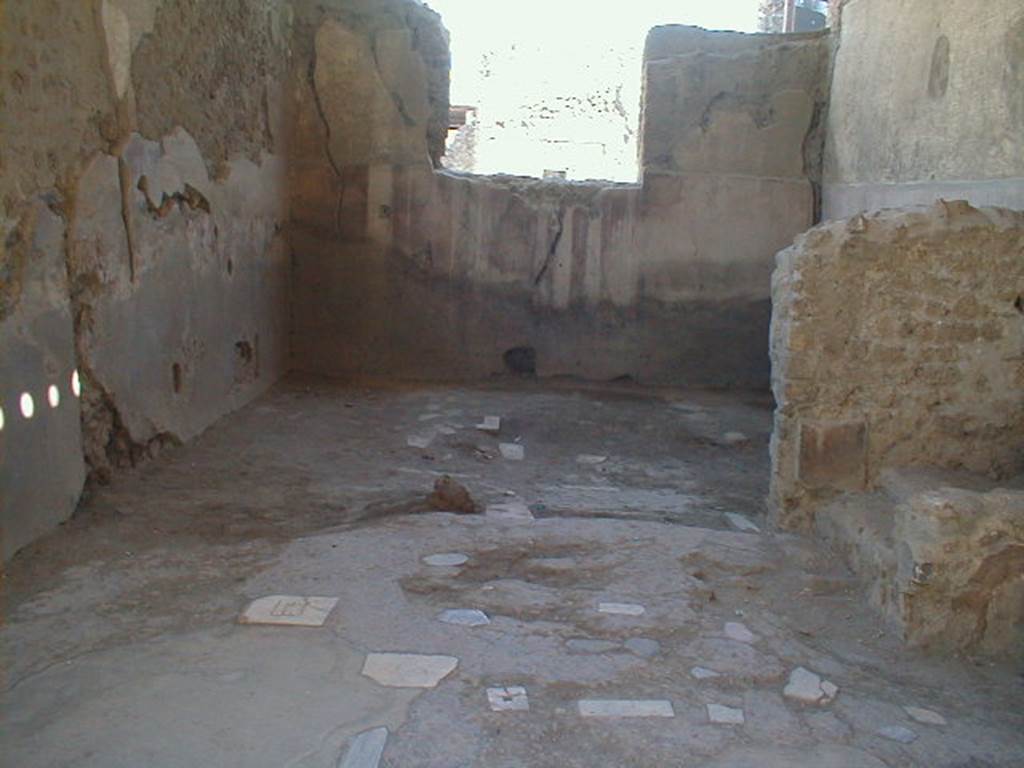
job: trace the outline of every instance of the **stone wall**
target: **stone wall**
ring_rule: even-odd
[[[776,522],[786,528],[808,527],[822,504],[839,492],[871,490],[884,469],[912,466],[957,469],[1002,478],[1024,470],[1024,257],[1024,214],[1001,209],[977,209],[961,202],[941,203],[927,209],[887,212],[827,223],[799,238],[794,246],[780,253],[773,281],[772,376],[777,408],[772,443],[773,465],[771,499]]]
[[[508,372],[508,350],[532,348],[538,375],[570,375],[600,379],[628,376],[650,383],[707,386],[762,387],[768,383],[767,337],[772,254],[811,224],[815,210],[814,158],[820,156],[820,112],[828,62],[825,38],[721,35],[680,27],[658,30],[652,39],[666,41],[646,64],[648,162],[641,185],[582,184],[450,174],[436,170],[435,124],[446,103],[435,86],[447,69],[439,20],[420,5],[396,0],[369,5],[347,0],[306,7],[297,19],[296,71],[312,73],[298,88],[295,112],[298,121],[292,174],[295,269],[294,363],[300,370],[333,375],[465,380]],[[670,135],[682,109],[706,116],[673,144]],[[372,105],[358,120],[350,112],[354,102]],[[388,80],[390,71],[407,73],[399,80]]]
[[[72,514],[87,475],[104,482],[115,466],[130,466],[165,445],[193,437],[216,418],[256,396],[287,368],[288,254],[283,238],[288,212],[283,157],[286,136],[281,110],[291,14],[286,0],[92,0],[70,3],[43,1],[0,3],[0,101],[0,333],[0,556],[6,557]]]
[[[828,123],[827,157],[824,192],[826,218],[843,218],[865,210],[931,203],[938,199],[965,199],[974,204],[1024,209],[1024,31],[1024,6],[1017,0],[906,0],[896,5],[886,0],[846,0],[842,11]]]

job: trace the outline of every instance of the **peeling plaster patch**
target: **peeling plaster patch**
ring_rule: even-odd
[[[127,15],[109,0],[103,1],[101,15],[106,42],[108,61],[118,98],[124,98],[130,78],[132,47],[131,26]]]

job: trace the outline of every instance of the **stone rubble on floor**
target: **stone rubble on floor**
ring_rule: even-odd
[[[791,673],[788,681],[782,693],[785,697],[808,704],[823,704],[831,702],[838,693],[839,688],[829,681],[824,680],[818,675],[802,667],[797,667]]]
[[[588,465],[593,466],[601,464],[607,461],[608,456],[585,454],[579,454],[576,459],[577,463],[584,465]]]
[[[430,446],[434,438],[434,433],[423,435],[411,435],[406,438],[406,446],[418,449],[425,449]]]
[[[716,704],[706,704],[709,721],[713,724],[742,725],[745,723],[744,710]]]
[[[358,734],[352,741],[346,753],[338,764],[338,768],[377,768],[381,759],[389,733],[387,727],[379,727]]]
[[[528,711],[530,707],[526,688],[519,686],[508,686],[487,688],[487,696],[489,705],[492,711]]]
[[[645,718],[650,717],[671,718],[676,716],[671,702],[666,700],[578,700],[578,712],[582,717],[605,718]]]
[[[416,688],[433,688],[458,666],[458,659],[451,656],[402,653],[387,653],[375,652],[367,655],[362,670],[362,674],[387,687]]]
[[[253,600],[238,619],[240,624],[256,624],[288,626],[321,627],[326,621],[328,616],[339,602],[339,598],[277,595],[272,595]]]

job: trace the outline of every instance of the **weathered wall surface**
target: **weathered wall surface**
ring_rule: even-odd
[[[784,527],[805,527],[812,523],[815,509],[838,492],[869,490],[886,468],[914,466],[960,469],[1000,478],[1024,470],[1024,300],[1024,213],[998,209],[979,210],[961,202],[939,204],[927,209],[888,212],[828,223],[799,238],[793,247],[780,253],[773,281],[772,376],[777,407],[772,444],[773,459],[772,502],[777,522]]]
[[[662,94],[671,104],[654,108],[646,124],[653,140],[666,141],[667,126],[684,105],[709,112],[704,125],[678,147],[687,160],[733,142],[748,146],[747,166],[723,150],[711,163],[663,164],[654,149],[642,186],[548,183],[503,177],[471,177],[439,173],[428,160],[435,135],[431,118],[445,105],[420,89],[400,94],[384,74],[390,69],[408,72],[401,83],[433,83],[448,65],[438,52],[443,34],[430,12],[410,2],[382,2],[374,15],[351,0],[306,9],[298,18],[297,71],[307,71],[300,58],[308,55],[310,78],[300,86],[295,111],[299,121],[292,172],[296,305],[293,350],[298,369],[336,375],[392,375],[407,378],[476,378],[506,371],[504,352],[523,347],[535,349],[537,374],[609,378],[628,375],[645,381],[712,386],[764,387],[768,380],[767,334],[772,253],[812,223],[815,190],[804,161],[804,144],[820,143],[816,118],[828,58],[823,38],[789,40],[727,34],[735,55],[662,55],[648,64],[647,93]],[[718,87],[697,88],[712,71],[720,89],[756,77],[743,97],[720,99]],[[348,106],[356,99],[370,106],[375,123],[353,125]],[[716,35],[677,27],[660,35],[681,35],[713,49]],[[778,64],[779,80],[762,76]],[[371,55],[390,39],[386,54]]]
[[[828,123],[827,159],[824,192],[826,217],[843,218],[864,210],[931,203],[938,199],[965,199],[974,204],[1024,209],[1024,8],[1018,0],[967,2],[960,0],[907,0],[895,6],[886,0],[848,0],[843,6]]]
[[[94,477],[103,480],[114,465],[128,465],[172,442],[194,436],[213,420],[264,390],[287,366],[288,261],[282,233],[288,214],[283,168],[282,75],[288,68],[289,8],[285,0],[216,0],[199,4],[174,0],[97,0],[64,2],[0,3],[0,90],[0,301],[0,553],[5,558],[73,511],[85,477],[84,453]],[[30,419],[22,415],[22,393],[31,396],[35,409]],[[70,387],[76,370],[81,390]]]

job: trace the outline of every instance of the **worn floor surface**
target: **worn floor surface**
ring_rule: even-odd
[[[1024,682],[1016,669],[971,659],[939,659],[903,650],[862,604],[854,584],[830,556],[796,537],[732,532],[723,515],[736,511],[761,525],[767,478],[768,403],[757,397],[548,386],[350,389],[295,380],[182,447],[91,495],[74,521],[16,558],[5,577],[0,766],[127,766],[337,766],[355,735],[378,726],[389,728],[382,766],[825,766],[1024,766]],[[379,651],[451,655],[459,664],[434,690],[385,687],[360,673],[367,653]],[[484,505],[521,500],[533,510],[533,523],[418,511],[435,478],[444,471],[457,476]],[[250,600],[277,593],[341,599],[321,628],[241,625],[236,620]],[[584,719],[578,700],[668,700],[675,717]],[[840,686],[834,702],[808,706],[782,696],[789,674],[800,665]],[[529,711],[491,711],[488,687],[525,687]],[[482,609],[492,623],[471,628],[438,621],[443,610]],[[710,723],[708,704],[743,710],[743,725]],[[903,707],[925,707],[944,716],[946,726],[916,723]],[[429,567],[421,558],[438,553],[466,554],[462,567]],[[605,601],[644,606],[641,616],[599,613]],[[498,438],[473,429],[488,414],[504,419]],[[501,442],[523,445],[523,461],[501,458]],[[728,622],[742,623],[754,637],[731,639],[724,629]],[[719,673],[701,681],[691,674],[696,665]],[[906,744],[879,733],[900,725]]]

